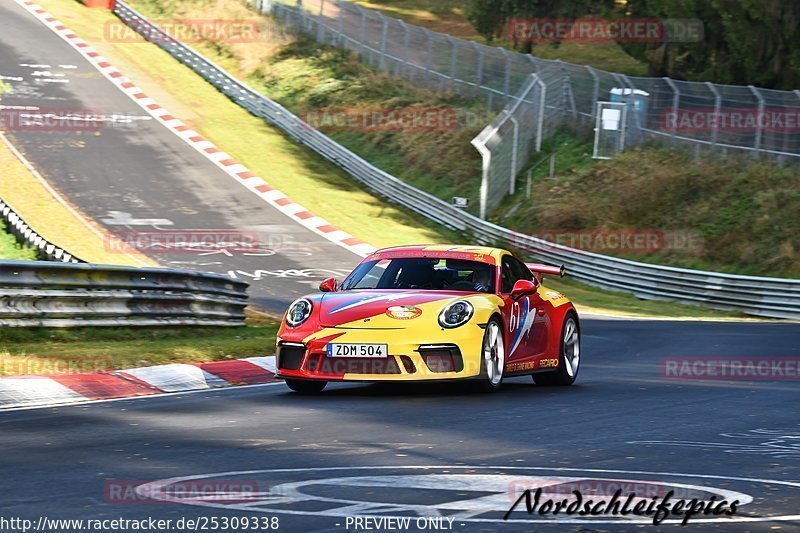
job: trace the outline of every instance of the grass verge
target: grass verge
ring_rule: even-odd
[[[13,235],[7,232],[7,228],[4,222],[0,220],[0,259],[11,260],[25,260],[30,261],[37,260],[37,254],[35,250],[29,247],[22,246]]]
[[[72,329],[48,328],[0,328],[0,376],[100,372],[161,364],[217,361],[269,355],[273,355],[278,323],[270,319],[248,319],[248,325],[241,327],[167,327],[76,328]]]
[[[563,131],[547,141],[545,153],[556,152],[555,174],[549,178],[549,165],[545,163],[534,170],[530,198],[525,194],[525,186],[516,196],[508,198],[501,210],[494,214],[496,223],[554,240],[553,235],[564,236],[562,243],[576,245],[570,239],[595,234],[601,238],[588,241],[601,245],[587,250],[649,263],[758,276],[800,277],[800,172],[790,166],[782,168],[766,162],[743,161],[733,157],[727,160],[695,158],[688,153],[659,145],[644,145],[621,154],[609,161],[597,162],[591,158],[592,144]],[[618,249],[602,242],[602,236],[612,234],[630,232],[655,239],[655,245]]]

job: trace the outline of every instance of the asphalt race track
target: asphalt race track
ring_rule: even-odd
[[[233,269],[251,274],[262,270],[259,281],[242,274],[241,279],[252,281],[250,292],[254,302],[273,312],[283,312],[286,302],[308,291],[314,283],[302,276],[278,277],[274,273],[289,271],[310,273],[316,282],[332,275],[340,278],[358,263],[359,257],[296,223],[260,199],[147,114],[103,76],[76,51],[13,1],[0,2],[0,75],[13,91],[3,97],[3,106],[27,106],[47,110],[87,110],[118,119],[103,125],[98,135],[90,131],[8,131],[9,138],[46,179],[83,212],[112,231],[197,230],[234,230],[258,233],[267,247],[254,252],[259,255],[189,254],[185,253],[159,254],[158,259],[164,266],[225,273]]]
[[[472,394],[454,385],[403,387],[352,384],[331,386],[317,398],[290,393],[283,384],[0,414],[0,488],[5,516],[71,518],[279,517],[282,531],[345,531],[346,516],[361,513],[454,518],[454,531],[529,531],[542,529],[542,524],[503,523],[502,513],[510,507],[509,487],[522,486],[534,479],[557,476],[593,484],[595,492],[612,491],[618,480],[636,481],[659,494],[673,485],[696,486],[714,494],[739,493],[753,499],[736,514],[760,520],[734,527],[722,517],[705,524],[690,522],[692,529],[750,531],[800,531],[800,522],[773,522],[770,517],[800,514],[800,423],[797,406],[800,398],[797,382],[704,382],[663,379],[660,368],[664,357],[685,355],[734,356],[751,355],[798,356],[798,325],[710,324],[663,322],[585,321],[583,331],[583,362],[578,384],[568,389],[540,388],[523,378],[511,379],[497,395]],[[144,503],[117,487],[169,478],[213,476],[222,489],[249,484],[258,488],[255,498],[244,502],[214,501],[212,508],[179,502]],[[628,530],[632,526],[586,521],[576,524],[560,523],[546,519],[566,531]],[[528,520],[527,512],[517,510],[512,519]],[[415,466],[438,467],[425,470],[409,469]]]
[[[0,519],[30,519],[38,531],[79,531],[80,526],[48,523],[52,519],[172,519],[170,530],[248,530],[319,531],[396,530],[385,523],[353,524],[354,515],[412,517],[408,531],[617,531],[652,528],[650,518],[528,515],[521,506],[504,521],[503,516],[522,489],[545,484],[562,496],[574,489],[608,499],[617,489],[659,499],[672,489],[677,497],[740,501],[734,523],[730,517],[707,515],[691,519],[689,528],[719,531],[800,531],[800,392],[797,377],[767,381],[681,379],[668,375],[669,363],[682,358],[768,358],[774,364],[800,358],[800,324],[601,320],[583,320],[582,366],[576,386],[562,389],[535,387],[529,378],[510,379],[497,395],[474,394],[460,385],[332,385],[319,396],[291,394],[282,383],[60,407],[0,412]],[[185,255],[165,256],[165,265],[222,272],[327,268],[347,272],[359,258],[291,221],[256,197],[143,113],[74,51],[15,4],[6,0],[0,6],[0,75],[18,80],[4,105],[94,109],[131,118],[94,136],[65,132],[11,132],[12,141],[63,194],[95,220],[130,220],[168,219],[171,229],[261,229],[280,239],[275,254],[263,257],[233,256],[208,261]],[[309,289],[309,279],[274,277],[253,284],[253,301],[268,309],[282,310],[291,298]],[[41,82],[34,74],[40,64],[72,66],[48,70],[69,82]],[[232,525],[243,518],[258,519],[245,527]],[[0,522],[1,531],[21,531]]]

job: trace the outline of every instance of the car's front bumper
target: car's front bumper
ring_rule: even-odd
[[[437,341],[418,337],[406,330],[358,329],[330,328],[305,339],[296,338],[284,331],[278,342],[277,356],[278,378],[336,381],[414,381],[467,379],[477,377],[481,371],[481,348],[484,330],[474,323],[461,328],[437,332]],[[368,359],[354,358],[335,358],[327,356],[327,342],[379,344],[388,344],[389,357]]]

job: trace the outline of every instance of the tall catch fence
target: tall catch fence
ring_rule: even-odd
[[[606,119],[600,126],[611,130],[613,154],[650,138],[689,148],[696,154],[713,152],[725,157],[736,154],[770,158],[779,164],[800,161],[800,90],[786,91],[623,75],[485,45],[422,28],[342,0],[254,0],[258,11],[268,13],[323,43],[351,50],[372,66],[435,90],[450,92],[485,103],[487,107],[500,113],[472,142],[483,158],[480,217],[484,218],[497,208],[506,194],[516,190],[516,175],[528,164],[531,153],[538,150],[545,135],[564,125],[591,136],[596,134],[598,102],[619,102],[627,104],[625,124]]]

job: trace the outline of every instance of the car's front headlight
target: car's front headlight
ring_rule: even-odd
[[[444,328],[456,328],[468,322],[474,313],[474,308],[468,301],[460,300],[451,303],[444,308],[439,316],[439,324]]]
[[[311,314],[313,307],[312,302],[306,298],[301,298],[292,303],[289,308],[286,315],[286,324],[292,327],[297,327],[306,321]]]

